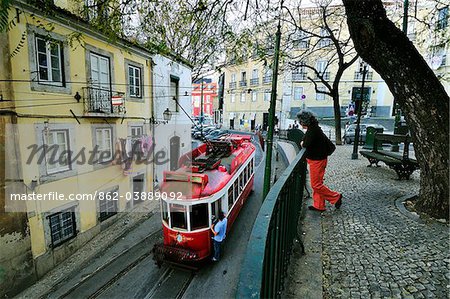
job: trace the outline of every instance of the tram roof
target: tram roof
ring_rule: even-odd
[[[190,179],[183,181],[172,180],[164,181],[161,187],[161,191],[166,193],[175,192],[181,192],[183,195],[183,200],[190,201],[196,201],[213,195],[216,193],[220,192],[239,171],[255,150],[255,146],[249,141],[240,143],[238,147],[233,150],[230,156],[222,157],[219,166],[213,169],[202,171],[204,172],[192,172],[191,168],[184,166],[173,172],[166,172],[175,175],[190,177],[196,177],[198,178],[207,175],[207,183],[204,185],[194,182]],[[236,141],[240,136],[230,136]],[[236,163],[234,167],[230,167],[234,163]],[[205,156],[205,153],[200,154]],[[230,173],[230,168],[233,171]]]

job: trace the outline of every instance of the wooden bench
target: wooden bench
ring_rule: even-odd
[[[368,167],[374,166],[381,167],[377,164],[381,161],[391,168],[395,170],[400,180],[403,178],[409,179],[411,174],[416,170],[420,168],[416,160],[409,157],[409,145],[411,140],[410,136],[406,135],[396,135],[382,134],[376,133],[374,139],[373,151],[361,150],[360,154],[368,159],[369,163]],[[391,143],[404,143],[404,149],[402,154],[392,152],[378,149],[380,147],[381,149],[384,142]]]

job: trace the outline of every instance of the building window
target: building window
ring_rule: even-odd
[[[445,66],[446,64],[446,55],[445,44],[435,46],[431,47],[431,53],[430,57],[431,67],[434,69]]]
[[[320,33],[321,39],[320,37],[319,44],[318,42],[319,47],[325,47],[331,45],[331,39],[326,36],[328,36],[328,32],[326,28],[321,28]]]
[[[256,91],[252,91],[252,102],[256,102],[257,100],[257,92]]]
[[[131,126],[130,130],[131,132],[131,137],[139,137],[143,135],[143,126]]]
[[[307,80],[307,74],[306,70],[305,63],[302,61],[298,67],[292,71],[292,80],[295,81],[303,81]]]
[[[96,144],[99,148],[97,149],[99,153],[98,160],[99,163],[103,163],[107,162],[111,160],[113,156],[112,148],[112,129],[110,128],[97,128],[96,130],[95,128],[96,140]]]
[[[303,91],[303,87],[294,87],[294,100],[300,100],[302,99]]]
[[[50,231],[52,244],[53,247],[58,245],[71,238],[76,235],[76,227],[75,214],[73,209],[69,209],[61,212],[50,215],[49,218]]]
[[[99,197],[99,219],[101,222],[117,214],[117,198],[115,198],[118,191],[118,189],[113,190],[115,191],[101,192],[101,197]]]
[[[37,60],[38,76],[40,82],[48,84],[52,84],[62,86],[63,84],[62,57],[61,44],[52,40],[45,39],[41,37],[36,37]]]
[[[235,102],[235,94],[231,94],[230,98],[230,102],[233,103]]]
[[[241,102],[245,102],[246,98],[246,94],[245,93],[241,93],[240,100]]]
[[[134,97],[141,98],[142,96],[141,92],[142,86],[141,81],[142,83],[141,74],[141,69],[138,67],[133,66],[129,65],[128,67],[129,87],[129,93],[130,97]]]
[[[48,174],[65,171],[70,169],[69,145],[68,130],[52,130],[45,134],[44,135],[44,142],[47,146],[46,151],[46,158],[47,172]]]
[[[236,74],[234,73],[232,74],[231,75],[231,82],[236,82]]]
[[[293,43],[295,48],[300,49],[307,49],[309,46],[309,38],[307,33],[301,30],[294,34],[294,38]]]
[[[169,109],[170,111],[174,111],[178,112],[179,110],[177,103],[178,101],[179,103],[179,78],[172,76],[170,76],[170,90]]]
[[[442,29],[447,27],[448,23],[448,10],[449,10],[448,6],[438,10],[438,16],[437,25],[437,29]]]
[[[316,91],[316,100],[320,100],[321,101],[325,100],[326,96],[325,98],[325,93],[322,93],[326,91],[326,88],[324,87],[318,87],[318,91]]]
[[[270,101],[270,97],[271,93],[269,89],[266,89],[264,93],[264,101]]]

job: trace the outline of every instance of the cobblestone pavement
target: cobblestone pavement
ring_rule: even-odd
[[[397,181],[395,172],[384,165],[378,168],[373,167],[369,168],[367,160],[360,156],[359,160],[351,160],[352,145],[337,146],[336,152],[330,157],[324,182],[330,187],[344,194],[343,205],[339,211],[328,205],[328,212],[322,213],[322,236],[323,294],[325,298],[449,298],[450,282],[449,227],[439,223],[429,224],[418,222],[407,217],[396,208],[395,200],[403,196],[418,194],[419,187],[419,175],[416,171],[409,181]]]

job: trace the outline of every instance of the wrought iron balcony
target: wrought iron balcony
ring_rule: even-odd
[[[236,87],[236,82],[230,82],[229,85],[230,90],[231,89],[235,89]]]
[[[363,73],[358,71],[356,71],[354,76],[354,80],[356,80],[361,81],[363,77]],[[371,71],[367,72],[365,80],[368,81],[372,81],[373,77],[373,73],[374,72]]]
[[[259,83],[259,78],[253,78],[251,79],[250,80],[250,85],[253,86],[258,85]]]
[[[247,80],[242,80],[239,82],[239,86],[242,87],[246,87],[247,85]]]
[[[264,76],[263,79],[263,84],[268,84],[272,82],[272,77],[271,75],[269,76]]]
[[[122,115],[126,113],[125,106],[125,100],[123,92],[118,92],[100,88],[94,87],[83,87],[84,101],[85,113],[94,113],[105,114],[113,116],[118,115],[116,116]]]
[[[296,73],[298,72],[292,72],[292,81],[304,81],[308,80],[307,77],[307,73],[305,72]]]

